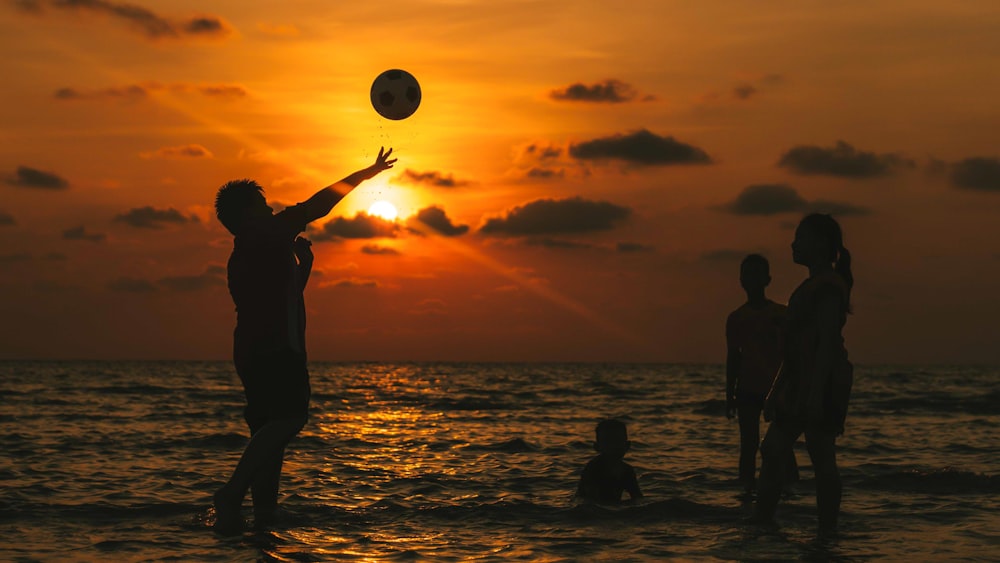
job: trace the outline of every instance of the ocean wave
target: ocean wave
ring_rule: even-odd
[[[521,438],[513,438],[504,441],[488,444],[470,444],[464,448],[471,451],[502,452],[500,453],[522,453],[535,452],[539,450],[539,446],[532,444]]]
[[[692,406],[691,411],[694,414],[709,415],[714,416],[716,415],[721,416],[725,415],[726,409],[726,401],[723,399],[710,399],[686,404]]]
[[[876,411],[899,413],[914,412],[933,412],[956,413],[983,415],[994,415],[1000,412],[997,405],[1000,400],[1000,391],[995,390],[976,396],[958,395],[951,395],[944,393],[937,393],[920,396],[896,397],[855,402],[859,408],[869,412]]]
[[[954,468],[932,469],[909,469],[887,468],[880,466],[877,473],[860,479],[853,485],[862,488],[895,491],[915,492],[931,494],[991,494],[1000,493],[1000,475],[991,475]],[[861,469],[867,472],[872,469],[863,467]]]
[[[459,399],[444,398],[438,399],[427,403],[428,408],[445,411],[477,411],[510,410],[514,408],[511,403],[490,399],[471,397],[457,398]]]
[[[181,448],[203,451],[217,451],[222,450],[227,451],[240,449],[246,446],[249,436],[245,434],[229,432],[203,435],[182,435],[170,438],[152,441],[144,444],[152,452],[171,451]]]
[[[87,391],[103,395],[132,395],[136,394],[143,395],[172,395],[177,393],[178,389],[174,387],[166,387],[157,385],[141,384],[133,385],[113,385],[88,388]]]
[[[206,510],[211,504],[211,499],[206,499],[205,503],[140,503],[124,505],[105,502],[95,502],[75,504],[16,502],[5,503],[3,512],[11,515],[11,519],[15,521],[35,519],[81,520],[92,521],[106,520],[123,521],[165,518],[187,515],[193,516]]]

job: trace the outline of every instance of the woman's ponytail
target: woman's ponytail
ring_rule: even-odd
[[[800,223],[800,227],[805,227],[816,234],[827,242],[828,246],[826,250],[828,259],[834,264],[835,271],[841,276],[847,287],[847,302],[845,306],[846,312],[851,313],[850,295],[854,282],[853,274],[851,268],[851,253],[844,247],[842,230],[838,222],[829,214],[813,213],[806,216]]]

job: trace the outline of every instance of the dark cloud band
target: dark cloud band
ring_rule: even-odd
[[[569,151],[572,157],[582,160],[618,160],[641,165],[706,164],[713,162],[708,154],[700,148],[678,141],[671,136],[663,137],[644,129],[632,133],[615,135],[571,145]]]
[[[69,187],[69,182],[61,177],[53,173],[25,166],[19,166],[12,175],[5,180],[9,185],[26,188],[49,190],[61,190]]]
[[[956,187],[973,190],[1000,192],[1000,159],[984,157],[975,157],[962,160],[952,165],[951,180]]]
[[[530,236],[566,233],[578,233],[608,230],[613,228],[631,215],[631,209],[608,202],[588,200],[578,197],[559,200],[551,199],[540,199],[511,209],[501,216],[488,218],[479,230],[483,234],[499,236]]]
[[[311,231],[310,236],[314,241],[330,241],[348,239],[395,238],[399,227],[396,223],[387,221],[380,218],[362,213],[358,213],[353,218],[337,217],[323,225],[321,229]]]
[[[132,227],[150,229],[159,229],[168,224],[184,224],[196,220],[192,217],[186,216],[179,211],[173,208],[163,209],[157,209],[147,205],[146,207],[134,208],[125,213],[115,216],[114,221],[126,224]]]
[[[637,94],[634,88],[625,82],[614,79],[609,79],[601,83],[589,85],[581,83],[575,83],[563,88],[550,92],[550,97],[555,100],[562,101],[604,103],[620,103],[632,101],[636,98]]]
[[[784,184],[759,184],[746,187],[732,202],[723,206],[724,210],[737,215],[755,215],[766,216],[787,213],[800,213],[817,212],[843,216],[848,215],[863,215],[869,213],[866,208],[847,203],[824,200],[807,201],[793,188]]]
[[[778,166],[787,168],[796,173],[804,175],[826,175],[857,179],[870,178],[887,175],[901,168],[911,168],[916,165],[912,161],[891,153],[879,154],[857,150],[845,141],[839,141],[832,147],[824,147],[808,145],[796,146],[786,152],[779,160]]]

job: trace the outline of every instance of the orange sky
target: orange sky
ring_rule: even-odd
[[[233,243],[210,209],[217,186],[236,177],[256,178],[274,203],[291,204],[372,161],[380,145],[395,146],[398,166],[349,195],[328,219],[352,224],[377,199],[392,202],[402,213],[393,237],[344,239],[316,225],[316,270],[306,294],[311,358],[334,360],[549,360],[724,361],[724,317],[744,300],[737,278],[740,257],[762,251],[772,262],[771,298],[783,302],[806,273],[790,261],[791,226],[809,209],[834,211],[855,259],[854,313],[846,332],[851,356],[862,362],[998,362],[1000,287],[1000,105],[1000,6],[993,2],[666,2],[429,1],[333,2],[22,0],[0,7],[0,148],[0,358],[228,358],[235,318],[222,271]],[[373,77],[387,68],[406,68],[421,81],[423,100],[415,115],[399,123],[378,117],[367,99]],[[408,217],[435,206],[441,232],[422,237],[405,229]]]

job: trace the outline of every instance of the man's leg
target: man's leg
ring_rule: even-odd
[[[824,429],[808,429],[806,433],[806,443],[816,476],[816,489],[819,526],[821,533],[836,533],[842,494],[842,485],[836,461],[835,442],[835,433]]]
[[[283,449],[281,455],[268,466],[261,469],[251,485],[251,494],[254,513],[254,523],[256,527],[266,526],[272,522],[277,506],[277,498],[281,471],[283,463],[284,451]],[[266,417],[252,418],[248,412],[246,419],[252,436],[266,423]]]
[[[242,527],[242,518],[240,514],[240,507],[248,489],[260,475],[274,469],[276,460],[280,461],[287,443],[306,423],[306,415],[296,418],[289,418],[270,421],[258,430],[252,437],[228,482],[214,494],[214,499],[217,516],[216,529],[223,533],[237,533]]]
[[[285,448],[280,453],[268,466],[263,467],[251,485],[251,492],[254,515],[254,525],[258,528],[272,523],[276,512],[280,478],[282,468]]]
[[[756,459],[760,441],[760,419],[761,407],[751,404],[742,404],[738,406],[737,414],[740,432],[739,478],[746,492],[752,491],[756,484]]]
[[[761,470],[754,518],[758,521],[772,523],[783,485],[785,481],[785,471],[787,463],[787,457],[794,445],[795,441],[802,431],[792,425],[788,425],[775,421],[770,424],[761,446]]]

